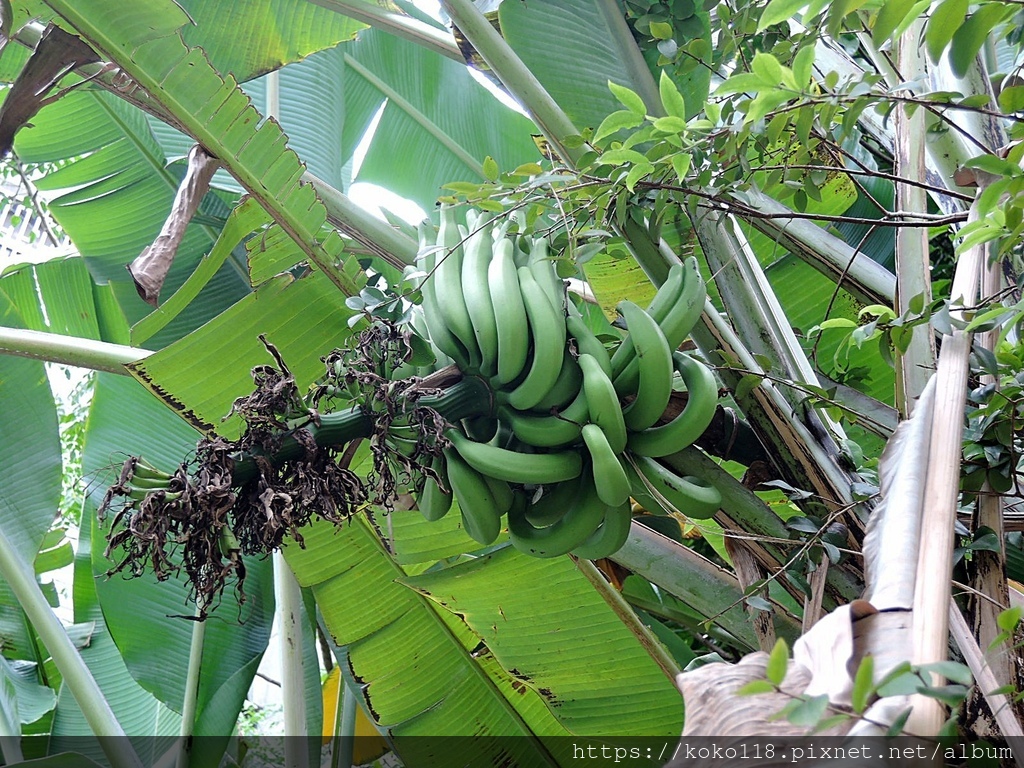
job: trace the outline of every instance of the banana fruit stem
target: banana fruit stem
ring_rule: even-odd
[[[474,376],[466,376],[449,385],[440,394],[423,396],[418,400],[418,405],[433,408],[448,421],[454,423],[465,418],[491,414],[494,408],[493,394],[487,383],[481,378]],[[373,417],[356,405],[344,410],[322,414],[318,424],[310,423],[304,427],[319,446],[341,446],[356,439],[370,436],[373,431]],[[236,457],[236,463],[232,474],[233,484],[239,486],[254,478],[257,472],[255,456],[248,454],[241,454]],[[290,434],[283,439],[281,447],[270,460],[276,465],[303,455],[302,444]]]

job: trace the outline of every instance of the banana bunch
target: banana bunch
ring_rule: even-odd
[[[681,478],[657,460],[691,445],[709,425],[717,404],[718,388],[712,372],[702,363],[677,349],[696,323],[704,307],[706,292],[694,260],[675,265],[646,310],[627,300],[618,305],[628,331],[612,353],[594,334],[566,293],[543,238],[510,237],[504,225],[470,211],[465,227],[459,224],[453,207],[443,207],[436,239],[425,225],[420,231],[420,251],[426,278],[421,285],[422,303],[413,327],[431,344],[440,366],[453,363],[466,374],[486,378],[494,394],[494,416],[464,422],[445,431],[450,444],[432,464],[416,501],[428,521],[445,516],[457,497],[465,531],[481,544],[491,544],[501,532],[504,515],[513,546],[538,558],[570,554],[591,559],[610,556],[624,544],[630,528],[632,495],[650,509],[676,510],[694,518],[711,517],[720,505],[719,491],[693,477]],[[661,422],[678,376],[689,395],[685,408],[665,424]]]

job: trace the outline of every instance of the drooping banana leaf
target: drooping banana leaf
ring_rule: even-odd
[[[182,27],[182,36],[187,45],[202,47],[217,71],[225,75],[231,73],[240,83],[353,38],[366,25],[303,0],[184,0],[180,3],[195,23]]]
[[[671,735],[681,723],[681,706],[671,682],[621,621],[617,619],[597,592],[583,588],[585,581],[569,558],[539,559],[524,555],[509,546],[474,559],[402,580],[439,605],[461,617],[479,635],[501,665],[541,693],[555,717],[573,734],[598,737],[611,734],[632,735]],[[627,680],[631,702],[646,701],[633,718],[619,704]],[[605,669],[599,660],[615,658],[613,666]]]
[[[251,369],[272,361],[258,337],[261,333],[279,350],[302,390],[325,372],[320,358],[346,341],[351,333],[347,322],[352,313],[342,302],[338,293],[320,272],[298,280],[283,275],[271,280],[200,329],[133,366],[131,372],[184,419],[202,431],[238,435],[241,421],[236,417],[222,424],[235,399],[252,391]],[[197,370],[205,372],[200,378],[194,374]]]
[[[28,264],[6,270],[0,281],[0,291],[17,307],[26,327],[32,330],[44,331],[99,340],[100,334],[92,280],[81,257],[54,260],[35,265]]]
[[[172,27],[168,0],[150,0],[117,9],[100,0],[73,3],[68,0],[49,0],[51,6],[99,51],[112,60],[149,93],[151,99],[179,120],[183,126],[211,155],[215,155],[250,194],[255,197],[303,251],[307,258],[327,275],[341,291],[349,295],[358,291],[358,265],[349,260],[339,268],[340,236],[333,232],[324,241],[318,240],[327,212],[311,187],[299,183],[304,169],[295,153],[286,146],[286,138],[276,121],[264,121],[231,75],[223,78],[211,65],[201,49],[187,47]]]

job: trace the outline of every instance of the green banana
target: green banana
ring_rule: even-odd
[[[461,424],[466,435],[476,442],[488,442],[494,438],[498,430],[499,423],[497,419],[489,415],[478,416],[462,420]]]
[[[594,560],[609,557],[619,550],[625,543],[629,535],[632,519],[631,506],[628,500],[619,506],[605,506],[603,521],[599,528],[586,540],[570,552],[578,558]]]
[[[578,451],[566,451],[528,454],[483,443],[475,443],[454,429],[448,429],[445,434],[460,457],[475,470],[485,475],[509,482],[540,485],[568,480],[579,476],[582,470],[582,459]]]
[[[444,488],[435,480],[428,475],[424,477],[423,488],[416,497],[417,506],[425,519],[432,522],[443,518],[448,512],[452,506],[453,496],[447,476],[447,471],[443,456],[437,456],[431,463],[431,468],[438,476],[445,487]]]
[[[508,512],[508,523],[511,542],[516,549],[532,556],[543,558],[557,557],[566,554],[587,540],[594,533],[604,520],[604,505],[598,497],[588,472],[583,475],[579,483],[574,485],[577,492],[575,502],[558,521],[547,527],[535,527],[526,516],[526,504],[524,495],[517,495],[518,500]]]
[[[683,286],[685,268],[682,263],[673,264],[665,281],[656,293],[646,311],[657,322],[662,322],[669,312],[672,306],[678,302]],[[627,367],[635,358],[634,340],[628,334],[622,341],[611,358],[612,371],[611,376],[613,380],[621,376]]]
[[[483,375],[492,376],[497,372],[498,349],[498,331],[488,281],[488,270],[492,256],[492,240],[488,218],[485,214],[468,220],[470,232],[464,246],[464,256],[461,279],[466,307],[471,319],[476,342],[481,354],[480,370]]]
[[[618,506],[628,500],[630,489],[629,479],[620,459],[612,449],[604,432],[598,424],[592,423],[583,426],[581,433],[591,457],[593,468],[593,481],[597,494],[601,501],[610,506]]]
[[[696,258],[691,257],[686,260],[683,281],[683,287],[676,302],[672,304],[664,319],[659,323],[672,351],[676,350],[697,323],[704,309],[707,294],[705,283],[699,272]]]
[[[495,541],[501,531],[501,516],[497,509],[497,503],[483,475],[465,462],[455,450],[447,449],[444,453],[452,492],[458,501],[464,529],[469,536],[482,545],[489,545]]]
[[[566,320],[566,326],[568,334],[574,341],[577,355],[588,354],[593,356],[607,376],[611,377],[611,366],[609,354],[604,345],[590,329],[574,306],[570,305],[570,312]]]
[[[529,336],[526,332],[528,319],[513,257],[513,242],[502,236],[494,244],[492,260],[488,268],[488,283],[495,319],[498,340],[497,373],[493,380],[496,386],[503,386],[519,377],[527,362],[529,343]]]
[[[495,501],[496,506],[496,510],[500,516],[508,512],[512,504],[514,496],[514,492],[507,481],[501,480],[484,474],[484,478]]]
[[[674,301],[667,306],[667,311],[663,312],[660,306],[657,312],[648,311],[656,319],[665,336],[671,350],[675,351],[690,332],[702,313],[706,297],[706,286],[698,270],[696,259],[691,257],[684,264],[682,270],[682,284]],[[634,356],[630,356],[621,372],[615,367],[613,356],[613,378],[618,392],[632,392],[637,388],[638,362]]]
[[[519,410],[527,410],[536,406],[551,390],[560,373],[566,345],[566,328],[563,315],[555,309],[529,269],[521,266],[517,271],[519,283],[529,322],[529,328],[532,339],[533,355],[529,370],[525,378],[508,396],[508,403]],[[520,328],[516,332],[522,335],[524,329]]]
[[[630,337],[634,340],[638,374],[638,381],[635,399],[622,411],[627,428],[636,431],[651,427],[664,412],[672,392],[673,359],[671,350],[663,332],[653,318],[633,302],[624,301],[619,304],[619,308],[625,318]]]
[[[576,442],[580,437],[581,423],[587,419],[589,410],[587,400],[584,394],[581,390],[572,403],[556,415],[539,415],[535,413],[518,411],[506,405],[499,406],[499,420],[507,424],[518,439],[533,446],[543,448],[558,447]]]
[[[638,494],[654,501],[667,512],[675,511],[694,519],[709,519],[721,508],[721,495],[717,488],[696,477],[690,476],[680,477],[655,459],[643,456],[634,456],[635,469],[642,479],[634,474],[634,480],[639,480],[643,488]]]
[[[453,363],[452,359],[444,352],[440,348],[431,337],[424,315],[423,305],[413,306],[410,315],[410,326],[417,335],[428,342],[436,360],[433,365],[419,367],[416,375],[425,376],[431,372]]]
[[[141,459],[137,459],[132,468],[132,480],[143,479],[157,481],[169,481],[173,476],[160,470]]]
[[[681,352],[673,354],[674,367],[681,376],[688,392],[688,400],[682,412],[669,423],[637,432],[631,432],[628,437],[627,447],[634,453],[643,456],[658,457],[670,455],[688,446],[701,436],[712,420],[717,406],[718,396],[717,384],[711,371],[702,363]]]
[[[584,353],[578,360],[583,373],[583,389],[588,405],[590,420],[601,428],[614,454],[622,453],[627,443],[627,431],[621,407],[612,382],[593,355]]]
[[[554,384],[548,393],[532,410],[549,414],[552,408],[562,408],[568,406],[574,399],[579,392],[583,377],[580,366],[575,358],[569,354],[564,354],[562,363],[562,367]]]
[[[137,473],[131,477],[127,484],[136,490],[149,492],[156,491],[167,491],[169,488],[170,478],[165,479],[145,477]]]
[[[563,310],[565,303],[565,284],[557,275],[555,267],[548,254],[548,242],[546,238],[532,238],[528,262],[530,270],[537,282],[543,289],[554,307],[559,310]]]
[[[464,297],[462,283],[462,270],[465,254],[462,244],[462,235],[457,221],[455,207],[443,205],[441,209],[441,222],[437,237],[437,244],[441,249],[437,256],[434,291],[443,321],[468,352],[470,370],[479,369],[481,359],[472,322]]]
[[[436,267],[438,250],[430,238],[429,222],[422,222],[419,228],[420,252],[423,256],[423,269],[428,274],[421,285],[423,317],[432,346],[445,357],[451,360],[462,370],[468,370],[470,358],[466,349],[448,328],[442,316],[436,292],[438,276]],[[438,355],[439,363],[442,355]]]
[[[580,488],[577,479],[565,482],[544,486],[543,493],[540,497],[527,505],[525,513],[527,519],[534,527],[547,527],[562,519],[577,499]]]

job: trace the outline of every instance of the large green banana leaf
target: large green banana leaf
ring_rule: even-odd
[[[110,94],[86,87],[70,94],[43,109],[16,138],[15,147],[22,161],[60,163],[61,169],[39,180],[38,187],[52,197],[50,211],[75,243],[98,283],[113,282],[123,313],[133,322],[152,310],[137,295],[125,268],[160,231],[179,182],[180,168],[166,165],[164,154],[140,111]],[[243,295],[248,290],[241,273],[227,265],[212,279],[190,313],[150,342],[158,346],[194,328]],[[187,277],[216,237],[217,227],[194,223],[186,234],[164,288],[168,294],[175,290]],[[222,203],[210,195],[200,212],[208,221],[217,222],[227,213]]]
[[[545,737],[564,735],[674,735],[681,725],[681,702],[670,680],[568,559],[530,560],[508,548],[438,571],[411,577],[440,554],[454,555],[468,541],[453,519],[428,524],[415,512],[397,511],[377,522],[389,546],[385,548],[372,526],[360,518],[340,531],[319,523],[304,533],[305,549],[289,545],[284,554],[302,584],[311,585],[326,625],[338,643],[346,646],[353,673],[362,684],[367,708],[390,733],[401,751],[404,737],[415,735],[513,735]],[[526,765],[561,764],[567,757],[527,740],[500,741],[484,739],[480,750],[521,747]],[[436,602],[418,595],[402,582],[434,579]],[[474,608],[464,621],[462,608],[443,604],[457,582],[459,599],[473,601]],[[625,710],[613,703],[627,698],[631,705]],[[395,559],[425,561],[400,566]],[[607,705],[597,703],[597,691],[601,689]],[[423,747],[414,740],[403,742],[407,748]],[[543,602],[534,592],[544,590]]]
[[[286,274],[271,280],[213,320],[183,339],[131,366],[132,372],[152,391],[195,427],[205,432],[215,431],[233,435],[239,434],[241,425],[237,417],[222,423],[235,399],[252,391],[251,371],[254,366],[271,362],[268,352],[258,338],[261,333],[279,350],[302,390],[323,373],[322,356],[344,343],[351,333],[347,322],[352,313],[342,302],[339,294],[321,273],[313,273],[297,281]],[[205,372],[202,376],[195,376],[196,370]]]
[[[493,156],[501,170],[509,171],[539,156],[530,134],[536,131],[531,121],[500,103],[473,79],[466,67],[440,55],[377,30],[367,30],[353,43],[345,45],[344,94],[346,109],[342,138],[343,157],[351,156],[379,108],[384,107],[378,125],[354,180],[376,183],[417,202],[424,210],[431,210],[443,184],[461,180],[484,182],[482,163],[487,156]]]
[[[7,357],[0,359],[0,422],[4,436],[0,443],[0,523],[0,535],[5,541],[4,551],[15,561],[4,566],[31,572],[38,553],[56,517],[61,496],[61,450],[57,430],[57,414],[43,363],[34,360]],[[23,688],[28,698],[16,708],[6,703],[2,707],[13,733],[21,733],[21,725],[42,716],[37,707],[43,696],[53,696],[37,690],[36,686],[46,682],[43,666],[47,656],[7,582],[0,579],[0,650],[5,658],[18,661],[17,674],[4,659],[0,682],[5,702],[16,694],[20,700]],[[12,303],[0,291],[0,324],[11,327],[22,327],[22,319]]]
[[[358,290],[358,264],[349,258],[340,266],[341,239],[333,230],[323,240],[319,239],[326,220],[326,210],[310,186],[299,184],[304,168],[295,153],[286,147],[286,138],[275,121],[263,121],[233,77],[223,78],[213,67],[201,49],[187,47],[171,27],[167,11],[169,0],[153,0],[116,8],[100,0],[73,3],[66,0],[49,0],[48,4],[97,49],[112,60],[145,89],[154,102],[181,121],[183,127],[220,161],[288,234],[310,262],[325,272],[341,291],[350,294]]]
[[[240,83],[352,38],[365,25],[320,7],[306,0],[182,0],[181,4],[195,23],[182,27],[182,36],[187,45],[203,47],[217,71],[224,74],[231,73]]]
[[[3,426],[3,437],[0,441],[0,474],[4,478],[0,486],[0,533],[30,570],[46,533],[55,519],[61,494],[61,452],[57,429],[57,414],[44,367],[40,361],[3,356],[0,360],[0,422]],[[20,316],[6,298],[0,294],[0,326],[23,327]]]
[[[104,577],[114,563],[104,555],[104,547],[96,545],[91,552],[97,597],[108,629],[130,673],[140,685],[177,713],[182,710],[193,623],[182,616],[193,613],[188,600],[188,587],[182,574],[160,583],[152,574],[129,580],[122,576]],[[216,736],[230,734],[269,638],[274,602],[271,563],[265,559],[245,559],[244,597],[229,587],[205,629],[202,668],[199,683],[195,736]],[[86,506],[94,542],[101,542],[107,530],[95,520],[95,506],[112,474],[120,468],[110,464],[124,454],[141,455],[158,467],[170,472],[194,446],[199,434],[178,418],[136,382],[123,376],[99,375],[89,416],[83,465],[87,476],[94,479],[90,502]],[[214,752],[207,741],[203,754]],[[145,422],[145,431],[134,427]]]
[[[585,128],[596,129],[608,114],[623,107],[607,87],[609,81],[637,92],[647,101],[659,104],[656,83],[640,53],[627,26],[621,19],[621,11],[614,0],[532,0],[526,3],[503,2],[498,10],[502,35],[580,131]],[[711,72],[700,66],[698,74],[679,80],[678,85],[689,111],[693,113],[706,100]],[[694,18],[706,38],[709,29],[707,13],[698,5]]]
[[[102,542],[92,542],[92,526],[83,526],[80,531],[75,563],[73,589],[74,614],[77,622],[94,622],[94,632],[88,647],[82,648],[80,653],[125,732],[131,739],[136,751],[145,764],[152,765],[173,745],[180,728],[180,716],[169,709],[138,684],[130,674],[120,653],[105,625],[101,608],[97,600],[90,554],[93,546],[102,547]],[[60,690],[48,748],[51,753],[66,751],[81,752],[105,765],[107,759],[93,735],[78,704],[65,686]]]
[[[355,182],[370,182],[413,200],[426,211],[432,209],[443,184],[458,180],[483,181],[482,162],[491,155],[502,170],[511,170],[539,156],[531,135],[536,129],[529,119],[501,103],[459,63],[382,31],[373,29],[360,33],[357,39],[280,69],[280,121],[292,146],[315,175],[342,189]],[[190,141],[175,130],[163,126],[153,128],[169,156],[184,155]],[[264,84],[259,79],[245,86],[257,109],[263,112],[266,104]],[[357,169],[353,161],[357,148],[365,139],[364,154]]]

